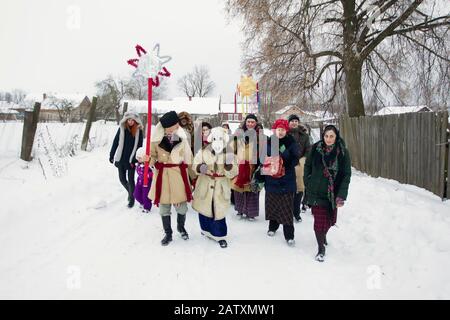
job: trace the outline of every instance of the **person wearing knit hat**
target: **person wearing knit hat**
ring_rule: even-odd
[[[300,118],[295,114],[291,114],[288,118],[288,122],[290,122],[294,120],[298,120],[296,121],[300,122]]]
[[[232,181],[231,187],[233,190],[233,198],[238,217],[242,219],[246,216],[249,221],[254,221],[259,214],[259,199],[260,189],[251,189],[251,182],[260,165],[258,154],[259,154],[259,136],[260,128],[257,117],[253,114],[248,114],[240,128],[235,145],[236,149],[236,155],[238,163],[238,175]]]
[[[128,207],[133,208],[135,201],[134,195],[135,183],[135,169],[134,165],[136,161],[136,150],[141,147],[143,143],[143,124],[138,114],[132,111],[128,111],[124,115],[120,123],[110,151],[109,161],[118,168],[119,179],[121,184],[126,190],[128,194]]]
[[[257,115],[252,114],[248,114],[245,119],[245,121],[249,119],[253,119],[255,122],[258,122],[258,120],[256,116]]]
[[[307,199],[302,200],[304,197],[305,192],[305,188],[303,179],[304,165],[306,160],[306,156],[310,149],[311,148],[310,137],[306,128],[302,125],[300,123],[299,117],[294,114],[288,117],[290,130],[289,134],[294,138],[299,147],[300,151],[300,159],[299,164],[295,167],[296,175],[297,191],[294,198],[294,212],[293,212],[296,222],[302,222],[301,213],[306,211],[305,200]]]
[[[154,176],[149,195],[148,196],[159,209],[165,235],[161,242],[164,247],[172,241],[171,214],[171,207],[174,206],[177,213],[177,229],[183,240],[188,240],[189,236],[185,228],[186,213],[188,209],[187,205],[192,199],[192,189],[189,178],[193,179],[196,175],[192,168],[192,161],[193,155],[184,129],[180,127],[178,115],[175,111],[170,111],[162,116],[151,138],[151,152],[150,165],[154,170]]]
[[[273,237],[281,224],[283,227],[284,238],[289,246],[295,246],[294,234],[293,213],[293,202],[296,189],[296,184],[295,167],[298,163],[299,159],[299,149],[293,137],[287,134],[289,130],[288,120],[283,119],[277,119],[272,127],[274,134],[268,139],[267,146],[267,156],[272,160],[276,160],[281,157],[284,170],[284,175],[280,175],[272,176],[266,172],[277,172],[280,170],[265,170],[265,175],[261,176],[264,181],[265,191],[265,210],[266,218],[269,222],[267,235]],[[264,167],[273,163],[280,163],[280,161],[270,161],[266,158]],[[277,145],[277,149],[272,149],[276,147]]]

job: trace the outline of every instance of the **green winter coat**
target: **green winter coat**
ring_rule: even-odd
[[[328,198],[328,180],[324,175],[324,168],[321,154],[316,150],[319,142],[316,142],[312,147],[310,152],[308,153],[304,169],[304,180],[306,191],[306,203],[311,206],[330,206],[330,202]],[[338,174],[337,174],[334,186],[335,194],[335,198],[339,197],[346,201],[351,175],[351,159],[348,151],[343,145],[343,151],[338,156]]]

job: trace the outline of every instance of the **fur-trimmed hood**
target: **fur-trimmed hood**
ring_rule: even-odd
[[[180,125],[181,126],[191,134],[194,132],[194,124],[192,118],[192,116],[187,112],[183,111],[179,113],[178,112],[178,116]],[[187,121],[187,124],[184,126],[181,125],[181,121],[184,119],[188,120]]]
[[[125,113],[119,124],[121,128],[125,129],[125,126],[128,119],[134,119],[137,124],[140,130],[144,128],[144,126],[140,117],[138,113],[133,111],[129,111]]]

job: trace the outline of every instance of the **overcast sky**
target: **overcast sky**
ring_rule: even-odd
[[[207,65],[216,84],[214,96],[222,95],[224,102],[232,102],[235,87],[240,78],[241,43],[243,39],[238,21],[234,20],[229,23],[225,13],[223,0],[78,0],[42,0],[36,1],[26,0],[2,1],[0,5],[0,91],[8,91],[14,88],[20,88],[33,93],[52,92],[82,92],[91,95],[95,93],[94,83],[110,74],[127,76],[132,69],[125,61],[135,57],[134,46],[138,43],[147,48],[152,48],[155,43],[161,43],[161,55],[171,55],[173,60],[167,65],[173,76],[168,79],[170,96],[182,95],[176,87],[177,79],[189,71],[197,64]]]

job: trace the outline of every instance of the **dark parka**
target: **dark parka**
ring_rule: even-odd
[[[127,112],[121,121],[113,142],[110,152],[110,161],[114,163],[118,168],[119,165],[125,168],[130,169],[132,164],[137,163],[136,156],[136,152],[138,148],[142,147],[143,143],[143,125],[138,115],[132,112]],[[138,128],[135,138],[131,132],[128,128],[126,124],[128,119],[134,119]],[[123,137],[120,136],[123,134]]]
[[[320,141],[312,146],[311,150],[306,159],[304,171],[304,181],[306,189],[306,201],[309,206],[324,206],[329,207],[330,203],[327,192],[328,188],[328,181],[324,174],[324,167],[321,154],[316,149]],[[342,146],[342,150],[338,156],[338,172],[334,186],[335,194],[335,198],[339,197],[346,201],[351,175],[351,162],[349,153],[343,140],[339,139],[335,144]],[[336,146],[332,153],[336,154]]]
[[[311,148],[310,139],[309,135],[307,133],[307,129],[300,125],[298,127],[293,129],[291,128],[289,131],[289,135],[293,136],[293,137],[299,146],[300,152],[300,158],[306,156],[309,152]]]
[[[298,145],[292,136],[286,134],[285,138],[279,139],[279,147],[281,149],[284,144],[285,150],[279,153],[283,160],[283,164],[285,168],[285,175],[280,178],[274,178],[270,176],[262,176],[265,180],[265,186],[266,192],[275,193],[295,193],[297,189],[296,182],[295,166],[299,163],[300,153]],[[272,155],[271,144],[271,139],[278,139],[274,134],[268,139],[267,148],[267,155],[270,156]]]

